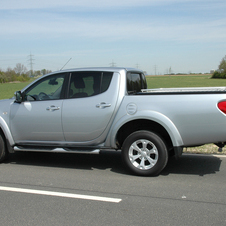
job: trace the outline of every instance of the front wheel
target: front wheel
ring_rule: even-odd
[[[163,140],[159,136],[152,132],[146,131],[138,131],[133,133],[127,137],[123,144],[122,149],[122,157],[125,164],[130,171],[137,175],[146,176],[154,176],[159,174],[163,169],[166,165],[168,160],[168,152],[165,144]]]

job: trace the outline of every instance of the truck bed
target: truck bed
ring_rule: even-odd
[[[226,93],[226,87],[190,87],[186,88],[166,88],[148,89],[142,89],[140,94],[211,94]]]

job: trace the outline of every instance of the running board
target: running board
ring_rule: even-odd
[[[39,148],[35,149],[31,148],[26,148],[22,147],[14,146],[14,151],[20,151],[37,152],[46,152],[63,153],[72,153],[89,154],[98,154],[100,153],[100,149],[88,150],[74,150],[66,148],[55,148],[51,149],[45,148]]]

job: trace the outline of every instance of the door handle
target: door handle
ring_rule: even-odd
[[[55,111],[60,109],[60,107],[52,105],[52,106],[46,108],[47,111]]]
[[[103,109],[107,107],[111,107],[111,104],[109,103],[101,102],[101,103],[96,105],[97,108]]]

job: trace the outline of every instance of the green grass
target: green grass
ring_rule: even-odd
[[[172,76],[148,76],[146,77],[149,89],[154,88],[167,88],[186,87],[209,87],[214,86],[212,87],[221,86],[226,86],[226,79],[211,79],[211,75],[190,75],[176,76],[170,75]]]
[[[10,98],[14,96],[15,91],[18,91],[22,89],[30,83],[31,83],[32,80],[28,81],[30,82],[13,83],[0,83],[0,99],[6,99]]]

